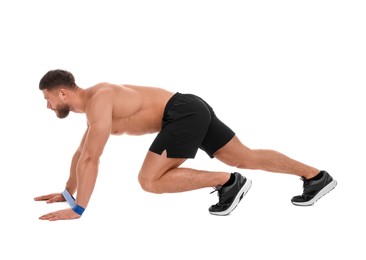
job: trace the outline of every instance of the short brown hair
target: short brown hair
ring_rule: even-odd
[[[75,90],[77,87],[73,74],[65,70],[62,70],[58,69],[56,70],[51,70],[46,73],[42,78],[40,81],[39,85],[39,89],[41,90],[48,89],[46,90],[51,90],[56,88],[62,85],[63,86],[67,87],[70,89]]]

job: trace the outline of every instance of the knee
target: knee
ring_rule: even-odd
[[[143,190],[147,192],[159,194],[160,193],[158,188],[157,181],[155,181],[151,179],[147,178],[142,174],[140,173],[138,177],[138,180],[140,185]]]

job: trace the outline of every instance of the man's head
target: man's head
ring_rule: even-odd
[[[56,112],[56,114],[59,118],[63,118],[67,117],[71,109],[68,99],[70,92],[75,92],[79,87],[76,85],[74,76],[68,71],[58,69],[49,71],[44,75],[40,81],[39,85],[39,89],[43,91],[44,97],[47,101],[47,108],[51,109]]]

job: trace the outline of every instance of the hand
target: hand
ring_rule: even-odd
[[[62,195],[61,193],[54,193],[50,194],[37,197],[34,198],[35,201],[46,201],[46,203],[63,202],[65,201],[65,199]]]
[[[59,220],[63,220],[76,219],[81,217],[80,215],[76,213],[70,208],[62,210],[61,210],[49,213],[42,216],[38,219],[44,220],[55,221]]]

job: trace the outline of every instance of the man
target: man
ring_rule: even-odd
[[[69,112],[86,113],[87,128],[79,146],[72,159],[70,174],[64,192],[35,197],[36,201],[45,200],[49,203],[55,202],[68,201],[71,207],[41,216],[42,220],[78,219],[87,206],[95,185],[98,169],[99,159],[110,134],[118,135],[122,134],[139,135],[158,132],[146,156],[138,176],[139,183],[145,191],[156,193],[180,192],[209,187],[216,187],[214,191],[218,191],[219,202],[208,209],[210,213],[216,215],[228,215],[238,204],[251,187],[251,181],[238,173],[210,172],[180,167],[187,158],[194,158],[199,147],[211,157],[215,158],[228,165],[243,169],[258,169],[273,172],[293,174],[301,177],[304,182],[303,194],[292,198],[292,204],[305,206],[311,205],[335,187],[337,183],[328,173],[294,160],[278,152],[270,150],[252,150],[243,145],[233,131],[217,118],[212,108],[201,98],[191,94],[173,93],[160,88],[103,83],[84,89],[77,86],[74,77],[70,72],[62,70],[51,70],[44,75],[40,81],[39,87],[47,101],[47,108],[52,109],[59,118],[66,118]],[[76,193],[76,201],[72,195]]]

